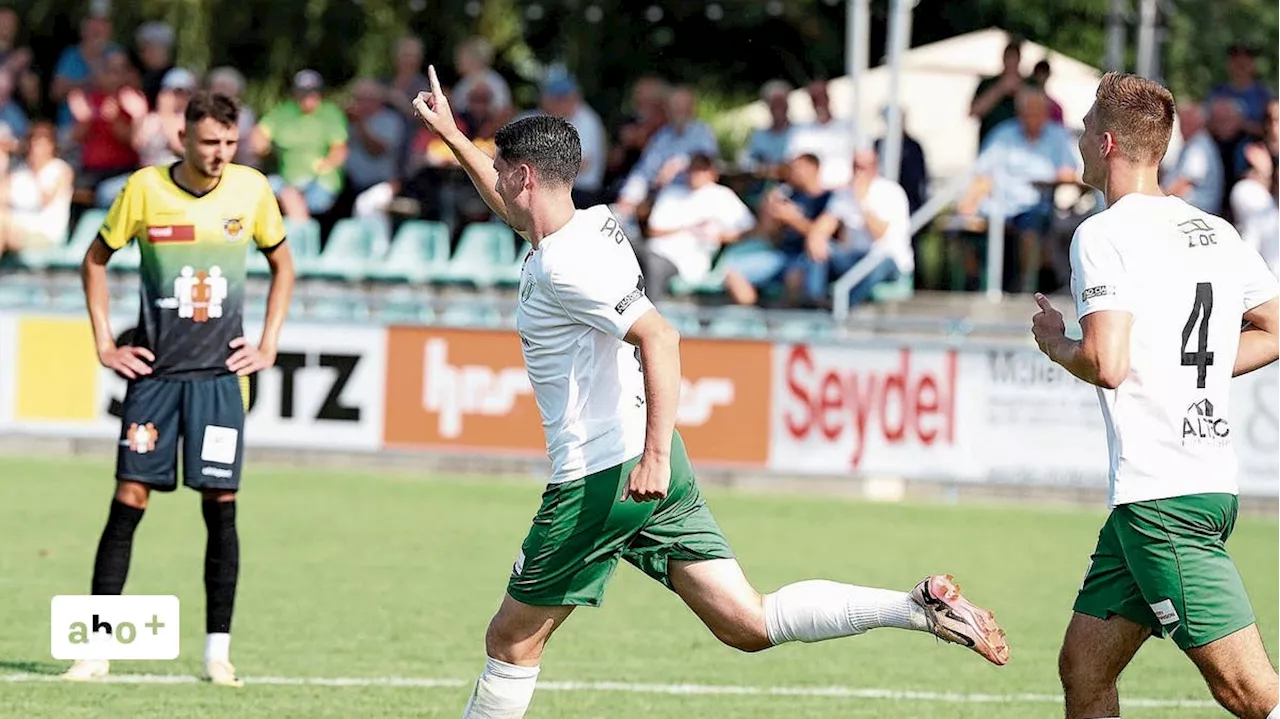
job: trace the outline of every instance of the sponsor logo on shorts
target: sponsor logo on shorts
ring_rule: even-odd
[[[234,464],[236,459],[238,439],[238,430],[231,428],[211,425],[206,427],[204,433],[201,452],[201,461],[227,465]],[[210,468],[206,467],[204,473],[208,476]]]
[[[155,451],[158,435],[153,423],[148,422],[144,424],[131,423],[127,432],[125,445],[132,451],[139,454],[144,454]]]
[[[1189,406],[1182,425],[1182,445],[1198,445],[1221,446],[1225,445],[1229,442],[1230,430],[1228,419],[1215,415],[1215,407],[1211,400],[1206,398]]]
[[[233,471],[230,469],[221,468],[209,466],[203,466],[201,472],[202,476],[213,477],[223,479],[230,479],[233,475]]]
[[[512,576],[518,576],[522,573],[525,560],[525,555],[522,548],[518,551],[518,555],[513,565],[512,572]]]
[[[1165,626],[1176,624],[1181,620],[1170,599],[1166,599],[1159,602],[1149,605],[1152,611],[1160,623]]]

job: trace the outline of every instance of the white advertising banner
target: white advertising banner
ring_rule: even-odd
[[[382,445],[386,339],[384,328],[285,324],[276,365],[250,378],[251,404],[245,427],[246,443],[259,446],[377,450]],[[0,341],[8,334],[14,341],[0,346],[0,398],[7,398],[0,413],[0,425],[15,431],[49,435],[110,438],[120,433],[119,415],[127,384],[125,379],[98,365],[87,320],[76,316],[21,315],[0,322]],[[137,318],[122,315],[111,322],[119,342],[127,342]],[[256,341],[262,325],[251,321],[245,324],[246,336]]]
[[[918,476],[957,476],[968,479],[980,478],[963,438],[968,434],[964,391],[961,385],[960,353],[953,349],[919,349],[887,346],[859,348],[798,345],[774,345],[769,466],[777,471],[834,474],[843,472],[908,474]]]

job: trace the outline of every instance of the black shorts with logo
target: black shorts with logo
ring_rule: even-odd
[[[191,380],[143,378],[129,382],[123,406],[123,417],[118,451],[116,479],[142,482],[159,491],[174,491],[177,486],[178,449],[180,436],[182,443],[184,485],[194,489],[238,490],[243,456],[243,430],[247,400],[244,380],[234,374]]]

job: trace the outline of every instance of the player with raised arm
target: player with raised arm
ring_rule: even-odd
[[[433,68],[429,68],[430,92],[420,94],[413,105],[425,124],[451,148],[490,207],[534,246],[522,268],[516,322],[527,370],[543,420],[552,473],[540,507],[514,564],[503,601],[485,633],[487,663],[468,700],[463,716],[469,719],[522,718],[531,701],[545,644],[576,606],[597,606],[620,557],[677,593],[722,643],[749,653],[792,641],[811,642],[856,635],[878,626],[924,631],[969,647],[997,665],[1008,661],[1008,647],[992,615],[963,598],[949,576],[928,576],[909,593],[816,580],[800,581],[763,596],[748,582],[701,494],[675,422],[681,374],[678,334],[645,297],[643,277],[630,243],[607,206],[577,209],[570,192],[581,163],[581,143],[571,124],[551,116],[534,116],[511,123],[495,134],[496,156],[487,156],[460,132]]]
[[[1238,513],[1237,464],[1228,423],[1231,379],[1277,361],[1277,281],[1256,251],[1244,243],[1229,223],[1161,192],[1157,173],[1171,135],[1175,109],[1173,96],[1158,83],[1131,75],[1109,72],[1101,81],[1080,140],[1085,182],[1105,193],[1108,208],[1080,224],[1071,244],[1072,290],[1083,332],[1082,340],[1067,339],[1061,314],[1040,294],[1032,332],[1042,352],[1077,377],[1097,386],[1110,449],[1110,514],[1102,529],[1064,638],[1059,667],[1068,719],[1096,719],[1120,716],[1116,679],[1149,636],[1170,636],[1200,670],[1217,701],[1235,716],[1252,719],[1280,719],[1277,674],[1264,649],[1241,578],[1225,547]]]
[[[230,630],[240,561],[235,499],[240,482],[249,374],[273,366],[294,283],[294,270],[280,211],[266,178],[255,169],[231,163],[238,147],[238,104],[224,95],[201,92],[190,99],[180,135],[185,153],[179,163],[136,170],[114,202],[82,265],[83,284],[99,359],[103,365],[128,379],[117,459],[116,488],[94,562],[92,594],[120,595],[126,581],[135,531],[145,511],[150,491],[173,491],[177,488],[178,441],[181,436],[183,484],[202,493],[202,514],[208,531],[204,569],[206,600],[205,678],[218,685],[241,686],[229,656]],[[141,309],[135,336],[129,345],[117,346],[110,325],[106,265],[114,252],[137,240],[141,253]],[[264,328],[256,346],[243,336],[242,316],[248,245],[251,241],[266,255],[272,277]],[[63,675],[69,680],[92,680],[109,674],[106,660],[80,660]]]

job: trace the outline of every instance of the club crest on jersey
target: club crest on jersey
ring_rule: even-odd
[[[520,290],[520,302],[522,303],[528,300],[533,293],[535,288],[536,282],[533,276],[529,274],[526,278]]]
[[[242,237],[244,229],[242,217],[223,219],[223,227],[226,238],[229,242],[238,242]]]
[[[219,266],[212,266],[207,270],[184,266],[173,282],[173,296],[156,301],[157,306],[166,309],[177,309],[179,318],[188,319],[196,323],[205,323],[212,319],[220,319],[223,315],[223,303],[228,295],[228,283]]]
[[[144,454],[155,451],[158,438],[158,433],[153,424],[149,422],[145,424],[131,423],[126,435],[126,445],[133,453]]]

